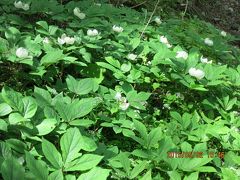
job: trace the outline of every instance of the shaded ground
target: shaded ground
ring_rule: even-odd
[[[235,35],[240,36],[240,1],[238,0],[196,0],[189,4],[189,12],[195,14],[197,14],[200,18],[213,24],[219,28],[228,32]]]

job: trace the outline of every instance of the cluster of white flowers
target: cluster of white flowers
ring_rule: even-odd
[[[199,69],[194,68],[190,68],[188,72],[189,72],[190,75],[197,78],[198,79],[202,79],[205,75],[204,71],[203,71]]]
[[[112,28],[112,30],[118,33],[121,33],[123,30],[124,29],[120,26],[118,26],[114,25]]]
[[[209,38],[205,38],[204,43],[209,46],[213,46],[213,41]]]
[[[202,63],[211,64],[212,64],[212,60],[210,61],[208,61],[208,58],[203,58],[205,57],[201,56],[200,60]]]
[[[95,36],[99,35],[99,34],[98,30],[94,29],[88,29],[87,31],[87,35],[92,37]]]
[[[188,53],[185,51],[177,51],[176,59],[177,58],[182,58],[186,60],[188,57]]]
[[[15,7],[19,9],[22,9],[26,11],[29,10],[30,7],[29,4],[21,2],[22,1],[18,1],[16,2],[15,0],[14,5]]]
[[[129,55],[128,53],[127,59],[132,60],[132,61],[136,60],[137,56],[136,54],[130,53]]]
[[[28,50],[22,47],[21,47],[17,49],[16,52],[16,56],[19,58],[28,58],[29,57],[29,53]]]
[[[119,105],[120,109],[125,110],[123,111],[127,110],[130,104],[128,103],[126,98],[124,96],[123,98],[120,92],[117,92],[114,98],[119,102]]]
[[[161,17],[156,17],[154,20],[159,26],[162,22],[160,18]]]
[[[65,34],[62,34],[61,38],[58,37],[58,43],[61,45],[66,44],[64,43],[69,44],[74,44],[75,40],[75,38],[73,37],[69,37]]]
[[[168,41],[168,40],[165,36],[161,36],[160,38],[160,42],[166,45],[167,45],[168,48],[171,48],[172,46]]]
[[[82,13],[78,7],[75,7],[73,11],[74,15],[78,17],[80,19],[84,19],[86,17],[85,13]]]

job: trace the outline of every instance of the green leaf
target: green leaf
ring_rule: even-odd
[[[130,174],[130,179],[133,179],[139,175],[145,168],[148,163],[146,162],[148,161],[143,161],[141,162],[135,166],[132,170]]]
[[[143,177],[138,180],[152,180],[151,174],[151,170],[149,170]]]
[[[97,91],[98,87],[99,87],[95,80],[92,78],[88,78],[82,79],[78,81],[76,79],[69,75],[67,79],[66,80],[68,88],[70,91],[75,93],[79,95],[83,95],[88,94],[88,93]]]
[[[148,148],[153,147],[159,142],[157,141],[159,141],[163,138],[162,133],[162,131],[160,127],[157,128],[153,129],[152,129],[147,138],[147,146]]]
[[[77,180],[107,180],[108,175],[109,177],[110,170],[106,169],[103,169],[99,167],[96,167],[92,169],[86,173],[80,175]]]
[[[47,54],[42,57],[41,61],[41,65],[50,65],[56,63],[64,57],[63,52],[64,51],[60,50],[56,49],[57,50],[47,52]]]
[[[79,138],[79,143],[81,147],[81,149],[83,149],[85,151],[91,152],[96,150],[97,148],[97,146],[94,140],[93,139],[86,136],[82,136],[82,134],[80,140]]]
[[[121,65],[121,69],[124,73],[130,71],[131,69],[131,63],[128,62],[127,64],[125,63]]]
[[[2,90],[2,97],[5,102],[9,105],[16,110],[20,112],[23,112],[24,105],[22,101],[22,97],[23,98],[21,94],[17,92],[16,92],[10,88],[6,87],[5,86]]]
[[[62,166],[62,158],[60,154],[57,150],[55,146],[50,142],[45,139],[43,139],[42,142],[42,150],[47,160],[52,164],[55,169],[60,169]]]
[[[75,160],[71,163],[73,165],[65,169],[67,171],[83,171],[91,169],[97,165],[102,160],[103,156],[101,156],[93,154],[85,154],[79,158]]]
[[[176,170],[174,171],[169,171],[167,172],[171,180],[181,180],[181,176]]]
[[[136,129],[140,134],[143,139],[147,139],[147,130],[144,124],[139,121],[135,120],[133,120],[134,124],[134,126]]]
[[[60,141],[60,145],[61,147],[63,160],[64,164],[66,164],[70,162],[79,156],[78,152],[79,152],[81,148],[80,141],[81,136],[80,131],[76,128],[69,128],[66,133],[61,137]]]
[[[120,153],[119,156],[119,160],[121,164],[123,167],[123,168],[127,174],[128,175],[130,175],[130,169],[131,171],[130,166],[130,161],[128,157],[128,154],[126,153]]]
[[[131,50],[132,50],[136,49],[139,45],[141,41],[140,38],[133,38],[133,40],[132,38],[130,42]]]
[[[11,113],[9,116],[9,123],[13,125],[15,125],[19,123],[29,121],[28,119],[24,118],[21,114],[17,113]]]
[[[53,118],[49,118],[51,119],[44,119],[41,123],[36,126],[36,127],[38,131],[38,135],[41,136],[48,134],[52,131],[53,131],[56,126],[57,122],[57,120]]]
[[[193,172],[195,173],[191,173],[189,176],[185,176],[184,179],[185,180],[198,180],[198,174],[200,173],[197,172]]]
[[[5,116],[12,112],[12,108],[6,103],[1,103],[0,106],[0,117],[3,116]]]
[[[7,157],[2,164],[1,169],[1,173],[4,180],[24,180],[24,169],[22,165],[20,165],[18,161],[13,157]]]
[[[7,129],[8,125],[5,121],[6,120],[0,119],[0,130],[7,132],[8,128]]]
[[[23,111],[24,117],[25,118],[30,118],[34,116],[37,110],[37,105],[35,101],[32,97],[24,97],[23,99],[24,109],[24,113]]]
[[[25,151],[26,159],[27,166],[32,174],[34,175],[36,180],[47,180],[48,178],[48,169],[46,165],[43,161],[37,160],[34,158],[34,156],[29,153]]]
[[[53,172],[49,175],[48,180],[63,180],[63,174],[61,169],[59,170],[57,170]]]
[[[105,57],[105,59],[108,63],[117,68],[120,69],[120,62],[112,57]]]

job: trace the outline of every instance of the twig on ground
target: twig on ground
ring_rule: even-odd
[[[154,14],[159,3],[159,0],[158,0],[151,15],[149,19],[142,32],[140,38],[141,39],[146,29],[151,21],[152,18]]]

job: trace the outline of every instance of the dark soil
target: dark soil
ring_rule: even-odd
[[[189,11],[191,14],[195,14],[202,19],[211,23],[218,27],[218,28],[230,33],[234,35],[240,36],[240,0],[196,0],[191,2],[189,7]]]

